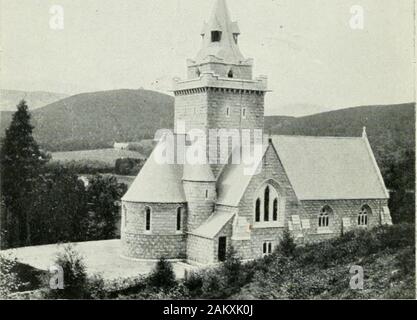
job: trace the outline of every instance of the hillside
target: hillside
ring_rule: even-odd
[[[35,138],[47,151],[65,151],[107,148],[112,146],[114,142],[133,141],[139,141],[145,138],[153,138],[156,130],[162,128],[173,128],[174,107],[174,98],[167,95],[147,90],[115,90],[99,92],[80,94],[55,102],[32,112]],[[1,131],[0,136],[4,136],[4,130],[10,122],[11,112],[2,112],[0,125]]]
[[[43,147],[49,151],[67,151],[108,148],[112,146],[114,142],[135,141],[153,138],[156,131],[161,128],[172,128],[174,116],[174,98],[165,94],[143,90],[115,90],[75,95],[53,103],[42,108],[32,111],[35,128],[35,137]],[[339,110],[302,117],[270,116],[265,117],[265,133],[273,134],[337,136],[361,136],[362,128],[366,126],[369,139],[379,164],[385,177],[390,166],[399,164],[404,158],[406,152],[413,155],[415,151],[415,104],[406,104],[379,106],[366,106]],[[4,130],[10,122],[12,112],[1,112],[0,127],[0,137],[4,135]]]
[[[14,111],[16,106],[20,100],[25,99],[30,107],[31,110],[34,110],[65,98],[69,95],[58,93],[39,91],[34,91],[32,92],[16,90],[10,90],[0,89],[0,111]]]

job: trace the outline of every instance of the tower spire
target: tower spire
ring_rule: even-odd
[[[225,0],[216,0],[216,2],[212,12],[208,23],[204,23],[203,29],[201,33],[203,37],[203,46],[196,58],[196,62],[199,63],[204,62],[209,56],[213,56],[225,63],[235,64],[239,64],[245,60],[238,46],[238,36],[240,35],[240,31],[237,22],[233,22],[230,17],[230,14]]]

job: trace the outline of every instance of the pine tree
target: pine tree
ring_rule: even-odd
[[[17,106],[17,111],[14,113],[12,121],[6,132],[4,140],[2,144],[0,155],[1,193],[6,213],[5,232],[9,246],[16,246],[30,244],[30,207],[31,199],[34,195],[35,183],[41,169],[46,160],[46,156],[41,152],[38,145],[33,137],[33,127],[30,122],[31,117],[26,103],[23,99]]]

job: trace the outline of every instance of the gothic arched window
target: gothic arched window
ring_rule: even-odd
[[[367,205],[363,205],[358,215],[358,225],[363,226],[367,226],[368,224],[368,216],[371,212],[371,208]]]
[[[265,222],[269,221],[269,202],[270,190],[268,185],[265,189],[264,198],[264,220]]]
[[[320,214],[319,215],[319,219],[318,223],[319,227],[324,228],[329,226],[329,216],[331,215],[333,211],[332,210],[329,206],[324,206],[321,210]]]
[[[278,200],[276,197],[273,202],[273,221],[277,221],[278,219]]]
[[[151,209],[150,207],[146,207],[145,210],[145,229],[146,231],[150,231],[151,229]]]
[[[263,223],[276,222],[278,221],[278,217],[281,199],[277,191],[274,186],[268,183],[265,183],[260,186],[256,193],[255,198],[256,200],[254,204],[255,217],[254,218],[255,223],[259,222]]]
[[[228,78],[233,78],[234,76],[233,70],[230,70],[228,73]]]
[[[255,220],[256,222],[260,222],[261,205],[261,200],[258,198],[256,201],[255,216]]]

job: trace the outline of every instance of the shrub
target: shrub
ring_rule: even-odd
[[[276,250],[278,253],[284,256],[289,257],[293,256],[293,255],[295,251],[296,245],[293,238],[288,230],[285,230],[281,241]]]
[[[414,275],[415,271],[415,248],[413,247],[409,247],[397,255],[396,260],[396,267],[398,267],[400,272],[405,276],[410,275]]]
[[[105,287],[105,282],[103,278],[99,275],[95,275],[90,278],[87,279],[84,297],[86,299],[104,299],[108,297],[108,294]]]
[[[223,299],[228,296],[228,292],[225,292],[227,287],[226,280],[224,274],[220,273],[216,267],[215,269],[208,270],[203,273],[203,275],[202,298],[207,299]]]
[[[177,283],[174,271],[171,262],[167,261],[165,258],[161,258],[157,263],[155,268],[149,277],[148,280],[149,285],[152,287],[166,290],[175,287]]]
[[[221,271],[224,275],[226,279],[227,287],[231,293],[235,293],[234,292],[240,289],[243,284],[244,278],[244,274],[241,259],[237,256],[236,251],[231,246],[228,252],[226,261],[222,264]]]
[[[18,265],[17,259],[10,254],[0,254],[0,299],[6,299],[10,294],[18,291],[24,284],[20,280],[18,274],[14,271]]]
[[[143,164],[141,160],[140,159],[128,158],[121,158],[116,160],[115,165],[115,174],[122,175],[137,175],[139,172]]]
[[[87,279],[86,268],[83,261],[83,258],[77,253],[72,245],[65,245],[63,251],[58,253],[55,263],[58,266],[62,267],[64,279],[64,289],[49,289],[47,295],[48,298],[61,299],[83,299],[88,298],[87,289]]]
[[[187,289],[189,293],[192,297],[198,297],[202,295],[203,279],[203,278],[201,274],[202,273],[192,272],[188,274],[188,276],[184,279],[183,283],[184,285]]]

